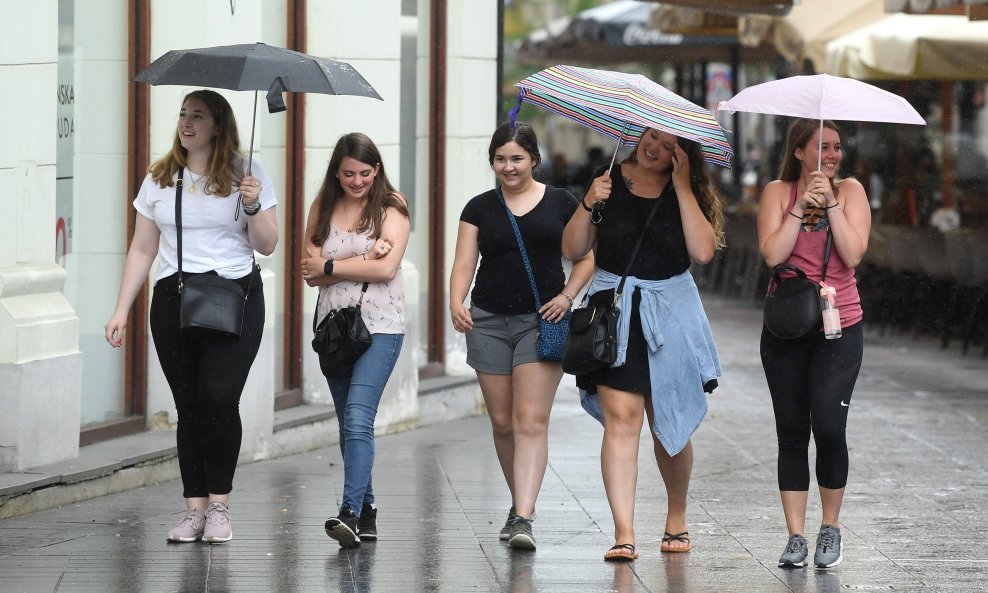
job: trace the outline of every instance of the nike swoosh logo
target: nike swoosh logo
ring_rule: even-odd
[[[841,400],[840,405],[844,407],[849,407],[849,403],[844,403],[846,402],[842,401]]]

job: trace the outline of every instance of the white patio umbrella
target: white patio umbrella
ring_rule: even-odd
[[[718,110],[749,112],[789,116],[820,120],[821,140],[824,120],[845,120],[926,125],[925,121],[919,114],[904,98],[866,83],[848,78],[820,74],[809,76],[795,76],[768,82],[746,88],[727,101],[722,101],[718,106]],[[818,151],[818,171],[820,168],[820,151]]]

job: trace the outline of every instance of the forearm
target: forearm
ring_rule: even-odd
[[[712,260],[716,247],[716,236],[712,225],[703,214],[692,192],[692,190],[684,194],[677,193],[680,209],[680,215],[688,253],[692,261],[705,264]]]
[[[469,288],[473,280],[473,269],[467,270],[462,266],[458,266],[454,261],[453,273],[451,274],[449,291],[450,297],[450,303],[464,304]]]
[[[574,213],[564,230],[562,241],[562,253],[565,258],[575,262],[590,253],[596,238],[596,230],[591,221],[591,213],[586,211],[581,205]]]
[[[564,287],[563,293],[574,300],[593,275],[595,267],[595,262],[593,253],[588,253],[585,256],[574,262],[569,278]]]
[[[275,206],[266,210],[262,211],[252,216],[247,216],[247,226],[248,240],[252,248],[263,255],[271,255],[276,248],[279,236]]]
[[[128,312],[141,289],[145,286],[150,268],[156,254],[151,254],[131,249],[126,256],[123,274],[115,310],[117,314]]]

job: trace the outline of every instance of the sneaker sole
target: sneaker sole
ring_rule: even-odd
[[[325,524],[325,531],[329,537],[339,542],[340,546],[346,548],[351,548],[359,546],[361,542],[360,537],[355,533],[344,523],[335,518],[331,518]]]
[[[167,536],[166,541],[173,543],[193,543],[200,540],[202,536],[198,536],[190,538],[186,538],[174,536]]]
[[[806,566],[805,560],[799,563],[791,562],[779,562],[777,567],[784,568],[802,568]]]
[[[509,539],[508,544],[512,549],[532,550],[536,549],[536,544],[533,538],[522,535]]]
[[[202,537],[202,541],[205,543],[214,544],[226,543],[232,540],[233,536],[231,531],[230,535],[224,538],[215,536],[207,538],[208,537]]]
[[[361,542],[373,542],[378,540],[378,537],[376,533],[362,533],[358,531],[357,535]]]

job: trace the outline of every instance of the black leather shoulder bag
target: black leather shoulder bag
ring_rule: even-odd
[[[796,266],[786,263],[782,263],[771,268],[771,275],[776,288],[766,296],[763,312],[764,324],[768,331],[778,338],[790,340],[802,337],[819,327],[822,321],[820,303],[820,286],[809,280],[804,272]],[[825,281],[832,243],[832,234],[828,227],[821,281]]]

